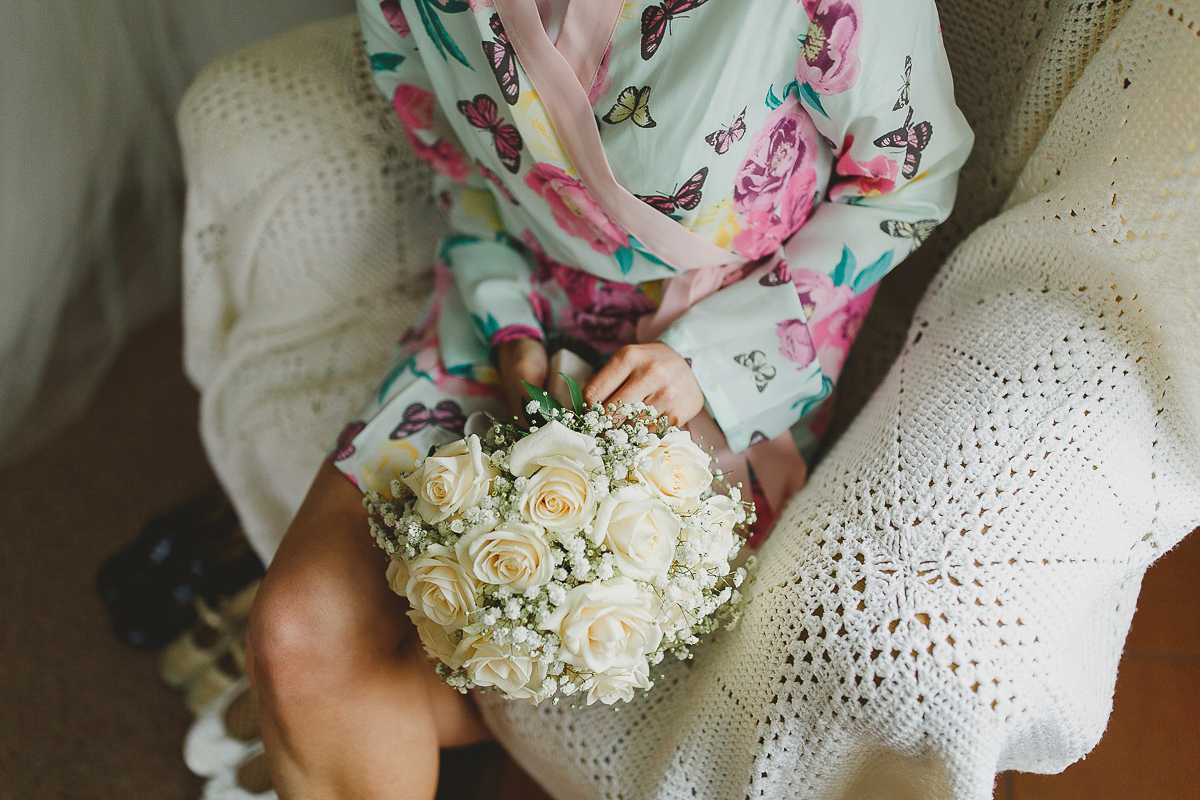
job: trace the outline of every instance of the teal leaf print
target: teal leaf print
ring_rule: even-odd
[[[629,247],[622,247],[616,251],[614,255],[623,275],[627,275],[631,271],[633,264],[633,250]]]
[[[492,337],[500,328],[499,323],[492,314],[488,314],[486,320],[476,314],[472,313],[471,316],[478,330],[483,334],[485,341],[490,341]]]
[[[826,375],[822,374],[822,385],[818,394],[812,397],[807,398],[803,398],[794,404],[793,408],[800,407],[800,417],[802,418],[819,405],[819,404],[830,396],[834,385],[832,380]]]
[[[406,371],[411,371],[413,375],[433,382],[433,376],[426,372],[417,368],[416,354],[414,354],[391,370],[381,383],[377,395],[377,402],[382,403],[398,378]]]
[[[650,251],[634,236],[629,236],[629,247],[638,254],[648,261],[656,265],[666,267],[674,272],[676,270]]]
[[[394,71],[405,59],[404,55],[388,52],[382,52],[369,55],[371,68],[375,71]]]
[[[854,278],[851,287],[856,294],[861,294],[877,283],[886,275],[892,265],[894,258],[894,250],[889,250],[882,255],[874,262],[868,266]]]
[[[828,119],[829,115],[824,109],[819,95],[815,91],[807,82],[798,88],[799,96],[809,105]]]
[[[778,108],[783,103],[775,94],[773,85],[771,85],[768,90],[765,100],[765,104],[769,109],[774,110]]]
[[[473,68],[442,23],[437,14],[437,9],[449,13],[458,13],[470,9],[465,0],[415,0],[421,20],[427,33],[435,46],[444,59],[448,58],[447,53],[469,69]]]
[[[853,254],[846,245],[843,245],[842,257],[839,263],[831,275],[832,281],[835,286],[845,285],[849,275],[853,274],[857,267],[857,260]]]

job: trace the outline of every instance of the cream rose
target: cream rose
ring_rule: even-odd
[[[661,496],[664,501],[682,513],[691,513],[699,504],[699,496],[710,487],[713,477],[710,468],[711,458],[691,438],[686,431],[675,431],[662,437],[659,444],[643,452],[639,466],[636,471],[637,476]]]
[[[618,702],[627,702],[633,699],[636,690],[646,691],[653,686],[649,678],[649,666],[647,661],[643,659],[630,670],[613,673],[598,674],[588,679],[583,688],[587,690],[586,705],[591,705],[598,701],[607,705],[612,705]]]
[[[666,575],[672,563],[681,531],[680,519],[663,500],[656,496],[643,484],[633,484],[611,493],[600,504],[593,527],[591,538],[594,544],[603,544],[615,554],[617,565],[622,573],[631,578],[650,581]]]
[[[457,647],[454,657],[466,670],[477,686],[494,686],[513,699],[541,699],[540,691],[546,677],[546,667],[519,645],[498,645],[491,638],[489,632],[465,634]]]
[[[543,456],[537,460],[542,466],[529,479],[528,483],[517,499],[518,507],[525,518],[552,531],[565,533],[577,530],[591,522],[596,506],[596,496],[583,464],[576,459],[565,456]]]
[[[577,461],[583,474],[590,474],[602,468],[602,459],[593,452],[596,446],[595,440],[587,435],[570,429],[558,421],[551,421],[523,439],[514,444],[510,452],[509,470],[516,476],[529,477],[544,465],[543,460],[549,457],[563,457]]]
[[[397,594],[403,597],[407,589],[407,585],[409,578],[409,572],[408,567],[401,555],[397,553],[392,556],[389,562],[386,573],[386,578],[390,588]]]
[[[466,508],[479,503],[488,493],[491,479],[498,475],[498,471],[484,458],[478,436],[473,435],[464,440],[459,440],[444,446],[425,459],[415,471],[403,480],[416,494],[418,511],[429,523],[438,523]]]
[[[451,631],[433,621],[418,611],[410,609],[407,614],[414,624],[419,638],[423,645],[426,652],[431,658],[444,663],[452,669],[457,669],[463,665],[456,659],[457,645],[453,640]]]
[[[695,543],[700,553],[702,564],[715,567],[719,575],[725,575],[729,569],[729,556],[738,540],[734,532],[736,521],[736,503],[730,498],[723,495],[716,495],[703,501],[694,515],[688,518],[684,533],[684,539]]]
[[[392,498],[391,485],[394,479],[401,481],[415,469],[418,453],[415,447],[407,441],[387,440],[377,447],[371,457],[365,460],[360,467],[360,487],[366,491],[373,491],[387,498]]]
[[[405,590],[405,595],[414,609],[438,624],[457,629],[466,625],[469,614],[477,608],[476,597],[477,583],[469,570],[459,563],[453,550],[444,545],[430,545],[426,552],[409,563],[409,577]]]
[[[565,602],[552,613],[544,627],[561,637],[562,646],[559,656],[566,664],[600,673],[613,669],[619,671],[631,670],[651,652],[658,648],[663,635],[658,623],[658,597],[625,576],[604,581],[580,585],[568,592]]]
[[[543,532],[535,526],[517,522],[508,522],[495,529],[474,531],[462,537],[454,546],[459,562],[467,567],[475,579],[481,583],[507,586],[518,592],[549,583],[555,566],[548,542]]]

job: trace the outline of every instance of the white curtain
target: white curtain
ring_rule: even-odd
[[[13,0],[0,0],[0,464],[26,452],[81,411],[129,331],[174,303],[178,289],[182,180],[172,116],[185,87],[206,63],[225,52],[300,24],[351,10],[352,0]]]

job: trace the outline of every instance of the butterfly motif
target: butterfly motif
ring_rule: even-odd
[[[761,286],[772,287],[790,283],[792,279],[789,268],[786,261],[780,260],[774,267],[771,272],[758,279]]]
[[[457,402],[448,399],[440,402],[432,409],[419,402],[410,404],[405,410],[400,423],[388,437],[394,440],[406,438],[432,425],[461,435],[466,423],[466,418],[461,407]]]
[[[611,124],[618,124],[630,119],[640,128],[654,128],[657,124],[651,115],[649,109],[650,86],[645,86],[640,89],[634,86],[629,86],[622,90],[611,110],[602,118],[604,122]]]
[[[909,104],[909,95],[912,65],[912,57],[906,55],[905,60],[903,79],[903,84],[900,90],[899,96],[893,107],[893,111],[897,111]]]
[[[685,12],[693,10],[704,4],[708,0],[664,0],[661,4],[648,6],[643,13],[641,21],[641,58],[648,61],[657,52],[669,30],[671,19],[682,17]]]
[[[760,350],[755,350],[749,353],[737,355],[734,358],[737,363],[751,370],[753,374],[757,390],[761,393],[766,389],[768,384],[776,375],[776,369],[766,361],[765,354]]]
[[[480,162],[476,160],[476,165],[482,175],[494,185],[507,200],[515,205],[519,205],[518,201],[509,189],[504,183],[500,176]]]
[[[469,101],[464,100],[457,102],[457,107],[471,125],[491,133],[496,152],[501,162],[508,171],[515,174],[519,171],[523,141],[519,131],[512,125],[500,119],[496,102],[486,94],[479,94]]]
[[[745,107],[730,126],[719,129],[707,135],[704,140],[713,148],[718,155],[726,153],[732,144],[742,139],[746,131],[746,125],[744,119],[747,109]]]
[[[495,36],[495,41],[483,41],[483,48],[505,101],[510,105],[516,104],[520,93],[519,77],[515,50],[509,39],[498,14],[493,14],[488,22]]]
[[[926,148],[931,138],[933,130],[931,123],[925,120],[912,125],[913,110],[910,106],[903,126],[874,140],[875,147],[894,148],[904,148],[906,152],[901,173],[904,178],[911,179],[917,174],[922,151]]]
[[[348,424],[341,432],[338,437],[333,454],[333,460],[338,461],[348,458],[356,452],[356,449],[353,441],[361,431],[365,429],[367,423],[360,421],[356,421]]]
[[[913,249],[917,248],[926,241],[938,224],[938,220],[932,219],[924,219],[913,222],[909,222],[901,220],[885,220],[880,223],[880,229],[892,237],[913,239]]]
[[[687,180],[678,191],[670,195],[635,195],[641,200],[661,212],[669,215],[678,209],[689,210],[695,209],[700,204],[702,193],[702,188],[709,172],[709,167],[704,167]]]

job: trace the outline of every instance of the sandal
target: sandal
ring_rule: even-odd
[[[199,716],[189,731],[184,743],[184,759],[191,772],[204,777],[213,777],[224,771],[232,769],[251,755],[260,736],[259,713],[257,696],[246,677],[235,682]]]
[[[235,765],[223,771],[212,778],[206,783],[201,800],[277,800],[266,765],[262,742],[258,740],[249,750],[246,756]]]
[[[220,611],[214,611],[203,598],[198,598],[195,603],[199,621],[188,631],[171,643],[161,654],[159,662],[159,674],[167,685],[176,688],[184,687],[192,683],[229,649],[231,638],[240,636],[245,628],[259,581],[254,581],[236,594],[220,603]]]

